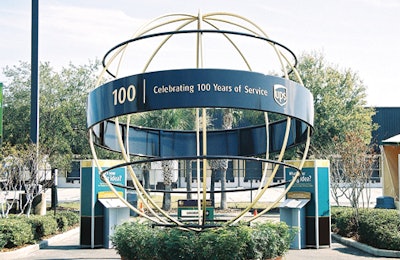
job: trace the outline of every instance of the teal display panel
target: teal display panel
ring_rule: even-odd
[[[294,192],[299,194],[310,193],[311,195],[310,201],[305,205],[306,229],[306,243],[308,247],[317,247],[325,245],[330,246],[331,242],[330,233],[331,228],[330,211],[330,186],[329,161],[325,160],[307,160],[303,166],[301,175],[296,181],[289,191],[290,193]],[[296,173],[296,171],[286,166],[285,171],[285,177],[286,181],[290,181]],[[299,167],[301,161],[286,161],[286,163],[294,166]]]
[[[80,243],[81,247],[88,247],[92,248],[104,246],[104,207],[99,200],[99,196],[108,198],[117,197],[111,190],[106,183],[101,180],[99,170],[96,165],[94,160],[81,161],[81,201],[80,210],[81,218]],[[126,185],[126,167],[120,167],[106,173],[106,176],[111,182],[122,185]],[[100,160],[100,164],[103,170],[121,163],[121,161],[109,160]],[[125,189],[116,187],[116,189],[125,199]]]

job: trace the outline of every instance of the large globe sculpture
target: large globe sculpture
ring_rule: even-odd
[[[100,75],[96,86],[89,94],[87,108],[87,123],[93,156],[103,180],[127,206],[141,216],[159,225],[169,225],[192,229],[201,230],[207,225],[206,205],[211,193],[208,181],[211,167],[226,170],[228,160],[256,162],[262,163],[261,181],[254,198],[245,208],[225,221],[224,225],[232,225],[240,221],[253,221],[277,205],[299,176],[307,155],[313,123],[313,96],[304,86],[296,69],[297,59],[293,52],[282,44],[273,40],[258,26],[250,20],[235,14],[217,12],[205,14],[173,14],[159,17],[144,25],[129,39],[115,46],[104,56],[103,63],[104,68]],[[194,162],[196,186],[192,191],[197,200],[196,225],[189,225],[165,211],[155,202],[141,183],[135,170],[152,162],[161,162],[166,175],[171,161]],[[173,129],[135,125],[133,118],[154,111],[172,113],[177,110],[189,111],[193,116],[193,129]],[[284,167],[294,168],[297,172],[286,184],[286,188],[276,200],[256,215],[244,217],[262,197],[273,181],[278,169]],[[217,130],[209,126],[207,114],[218,109],[230,111],[253,111],[264,114],[264,124],[233,128],[233,116],[223,116],[222,129]],[[125,189],[135,189],[145,210],[133,206],[115,190],[115,185],[106,173],[117,167],[126,167],[133,184]],[[106,170],[100,166],[96,146],[119,153],[121,163]],[[287,149],[299,145],[303,149],[301,161],[298,167],[285,164],[283,158]],[[228,191],[237,192],[244,190],[237,188]],[[221,193],[228,192],[221,189]]]

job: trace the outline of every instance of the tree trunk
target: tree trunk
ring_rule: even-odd
[[[163,203],[161,204],[163,204],[162,208],[163,210],[168,211],[171,209],[171,193],[164,193],[163,199]],[[165,188],[163,188],[167,191],[171,191],[172,189],[172,185],[165,185]]]
[[[143,177],[144,187],[146,190],[150,189],[150,181],[149,170],[145,169],[143,171]]]
[[[221,160],[222,167],[221,168],[221,209],[227,209],[226,192],[225,194],[226,186],[226,174],[228,166],[228,160]],[[232,129],[233,123],[234,118],[233,117],[232,109],[226,108],[225,110],[224,108],[223,123],[223,129],[227,130],[228,129]]]
[[[226,187],[226,172],[227,172],[226,168],[222,169],[221,170],[221,178],[220,176],[221,184],[221,201],[220,208],[222,209],[226,209],[228,208],[227,204],[226,191],[225,193]]]
[[[172,189],[172,183],[173,175],[172,171],[173,165],[173,161],[162,161],[162,165],[164,181],[164,189],[167,191],[171,191]],[[167,211],[171,209],[171,193],[165,193],[164,192],[162,209]]]
[[[215,207],[215,192],[214,194],[215,188],[216,171],[215,169],[212,169],[211,177],[210,194],[210,198],[212,206],[213,207]]]
[[[185,166],[186,172],[186,188],[188,192],[187,195],[187,199],[192,199],[192,194],[190,193],[192,190],[191,186],[192,182],[192,171],[191,162],[190,160],[186,160],[185,162],[186,168]]]
[[[32,206],[34,207],[34,213],[35,215],[39,215],[43,216],[46,215],[46,195],[44,192],[40,192],[42,193],[37,194],[34,199],[33,202]]]

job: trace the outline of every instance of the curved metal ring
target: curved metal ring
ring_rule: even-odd
[[[146,159],[144,160],[134,161],[118,164],[103,170],[100,172],[100,176],[103,178],[106,173],[118,168],[140,164],[147,163],[163,161],[178,160],[195,160],[199,159],[200,160],[204,159],[213,160],[227,159],[240,160],[246,160],[262,162],[277,165],[288,167],[293,169],[297,172],[301,172],[301,169],[293,165],[268,159],[257,158],[253,157],[237,156],[221,156],[223,155],[216,156],[208,155],[206,156],[186,156],[174,157],[152,158]],[[126,185],[115,184],[110,181],[113,186],[128,189],[133,190],[135,189],[131,187]],[[246,188],[239,189],[231,189],[228,191],[223,192],[239,192],[253,190]],[[168,193],[188,193],[187,191],[183,192],[174,192],[168,191]],[[151,190],[151,192],[162,192],[164,191],[158,190]],[[213,191],[213,193],[219,193],[219,191]],[[207,191],[206,194],[211,193],[211,191]],[[286,184],[284,183],[279,185]]]
[[[296,55],[289,48],[282,44],[278,42],[262,36],[246,33],[234,31],[222,30],[182,30],[178,31],[170,31],[144,35],[124,41],[111,48],[104,56],[102,62],[103,67],[106,68],[106,60],[108,56],[114,51],[119,48],[130,43],[141,40],[156,37],[170,35],[180,34],[201,33],[210,33],[227,34],[243,36],[257,39],[265,41],[278,46],[284,49],[291,54],[295,62],[292,65],[293,68],[296,68],[298,61]],[[106,72],[115,79],[117,76],[110,72],[107,67]],[[290,68],[289,75],[294,71]]]

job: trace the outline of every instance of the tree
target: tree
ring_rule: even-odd
[[[3,116],[3,125],[4,137],[3,141],[12,145],[21,144],[29,142],[30,116],[30,68],[29,64],[25,62],[21,62],[19,65],[12,68],[6,67],[3,72],[6,77],[10,79],[9,83],[4,84],[3,105],[4,109]]]
[[[186,129],[190,126],[193,121],[189,119],[194,115],[190,111],[186,110],[178,109],[174,109],[170,110],[165,110],[153,111],[139,114],[138,116],[134,117],[134,123],[143,126],[159,128],[166,129]],[[163,160],[161,164],[163,171],[163,179],[164,189],[171,192],[172,188],[173,177],[172,170],[173,161]],[[163,197],[163,201],[162,210],[171,210],[171,193],[165,192]]]
[[[221,195],[220,208],[223,209],[227,209],[227,200],[225,191],[226,189],[226,174],[228,167],[228,160],[224,159],[220,159],[218,160],[210,160],[209,164],[212,170],[211,185],[212,202],[214,203],[214,192],[213,194],[214,188],[215,176],[217,171],[220,170],[221,191]],[[224,110],[223,108],[223,117],[222,128],[225,130],[232,129],[235,120],[234,119],[234,114],[233,110],[229,108],[225,108]]]
[[[23,166],[22,162],[17,154],[18,154],[20,150],[7,144],[5,144],[1,147],[0,164],[0,175],[1,183],[0,187],[1,205],[1,217],[4,218],[8,217],[8,215],[12,210],[16,210],[18,203],[18,193],[23,189],[22,180],[23,180],[22,175],[23,171],[21,170]]]
[[[309,88],[314,97],[314,108],[315,112],[314,131],[310,148],[311,156],[330,159],[331,165],[331,177],[332,195],[337,203],[340,197],[344,196],[349,200],[351,205],[355,210],[355,216],[357,216],[360,199],[365,194],[368,202],[369,197],[366,188],[372,174],[371,165],[373,161],[373,150],[370,145],[372,132],[377,126],[372,123],[372,117],[375,113],[374,109],[366,107],[366,88],[356,73],[349,69],[340,70],[335,66],[327,63],[321,53],[303,54],[297,67],[305,87]]]
[[[313,156],[318,157],[323,157],[330,153],[328,147],[332,147],[334,143],[334,136],[339,137],[338,141],[345,141],[344,135],[352,131],[358,133],[363,142],[370,143],[372,130],[376,127],[372,123],[371,117],[375,114],[374,109],[366,107],[366,88],[356,73],[349,69],[339,70],[336,66],[328,64],[322,54],[315,53],[304,54],[299,58],[298,70],[305,86],[311,91],[314,97],[314,108],[315,112],[314,131],[312,139],[310,151]]]
[[[371,193],[369,187],[370,179],[373,172],[372,166],[374,162],[374,147],[362,139],[362,135],[357,132],[347,132],[345,136],[345,140],[337,143],[338,137],[334,137],[334,145],[331,150],[332,155],[328,157],[331,163],[331,185],[332,195],[337,205],[339,206],[339,197],[345,197],[350,203],[350,204],[354,211],[354,220],[356,225],[358,226],[359,218],[359,210],[360,206],[365,207],[365,204],[368,208]]]
[[[346,134],[344,142],[336,142],[337,137],[334,138],[335,144],[331,150],[332,155],[329,158],[331,162],[331,180],[332,194],[337,205],[339,205],[339,198],[343,196],[348,200],[353,208],[358,208],[369,204],[370,195],[367,189],[371,177],[373,172],[372,167],[374,160],[374,148],[370,145],[362,140],[361,136],[356,132],[350,132]],[[361,200],[362,205],[359,204]]]
[[[45,208],[46,202],[41,195],[52,185],[51,169],[47,161],[47,153],[38,149],[37,145],[32,144],[12,146],[6,144],[1,148],[0,167],[0,173],[1,179],[0,192],[2,212],[2,217],[7,217],[11,210],[14,209],[16,213],[30,215],[32,207],[36,208],[36,204],[41,205]],[[39,210],[35,210],[34,213],[44,213]],[[20,210],[17,213],[17,207]],[[13,206],[18,204],[18,207]]]
[[[40,64],[40,112],[40,130],[39,145],[49,152],[49,157],[52,167],[62,170],[69,169],[71,159],[75,157],[82,158],[91,158],[90,149],[85,131],[86,127],[86,101],[88,89],[94,88],[99,62],[95,61],[83,66],[75,66],[71,64],[57,72],[46,62]],[[22,62],[17,66],[4,68],[4,74],[8,79],[4,89],[4,141],[13,145],[29,143],[30,115],[30,66],[27,62]]]
[[[192,189],[191,184],[192,186],[192,165],[191,160],[185,160],[185,173],[186,179],[185,177],[186,183],[186,187],[187,193],[186,197],[188,200],[192,199],[192,192],[191,194]]]

